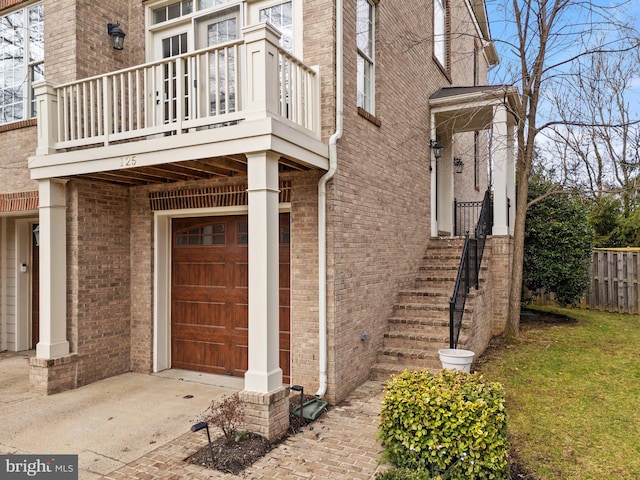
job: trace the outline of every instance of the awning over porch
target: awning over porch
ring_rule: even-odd
[[[432,177],[432,236],[437,236],[439,231],[451,231],[449,215],[438,215],[438,204],[446,211],[454,202],[452,169],[444,168],[445,164],[451,166],[453,162],[451,145],[454,135],[466,132],[491,131],[488,143],[491,174],[491,188],[494,198],[493,235],[512,235],[515,221],[515,208],[510,208],[510,204],[515,202],[515,168],[514,131],[520,98],[517,88],[505,85],[488,86],[446,87],[439,90],[430,97],[431,117],[431,138],[438,141],[443,148],[444,155],[440,164],[432,154],[432,169],[435,173]]]

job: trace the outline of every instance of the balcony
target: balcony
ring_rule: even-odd
[[[328,147],[320,139],[320,79],[318,68],[308,66],[278,46],[279,34],[271,25],[263,23],[245,28],[240,40],[187,54],[61,85],[44,82],[35,87],[38,105],[38,142],[36,154],[29,162],[33,179],[82,176],[134,183],[200,178],[246,171],[246,152],[273,151],[280,155],[281,163],[295,169],[328,168]]]

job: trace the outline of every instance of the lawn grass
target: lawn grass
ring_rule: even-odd
[[[587,310],[541,307],[536,310],[563,314],[577,321],[547,324],[523,321],[520,341],[496,349],[489,349],[477,366],[488,380],[501,382],[505,386],[509,437],[513,451],[521,465],[537,478],[571,480],[640,479],[640,320],[639,316],[614,314]]]

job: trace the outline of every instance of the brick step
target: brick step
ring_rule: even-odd
[[[431,304],[436,303],[441,304],[448,303],[451,293],[450,289],[442,287],[443,288],[405,290],[398,293],[398,304],[409,303],[429,303]]]
[[[370,373],[371,380],[380,381],[385,381],[389,380],[391,376],[400,374],[405,370],[419,370],[417,371],[427,370],[435,374],[439,372],[442,369],[440,361],[435,361],[435,360],[427,365],[409,365],[390,363],[379,363],[373,366]]]
[[[397,317],[395,316],[388,319],[389,331],[398,332],[419,332],[428,333],[446,330],[447,334],[449,330],[449,315],[447,310],[447,315],[433,315],[427,318],[423,317]],[[468,329],[468,325],[463,321],[462,331]]]
[[[427,277],[419,276],[415,280],[414,285],[415,289],[421,289],[419,290],[430,289],[440,289],[449,290],[453,291],[455,284],[456,276],[438,278],[431,276]]]
[[[450,237],[448,238],[435,238],[431,239],[428,245],[428,249],[439,248],[451,248],[455,246],[463,246],[465,239],[462,237]]]
[[[384,346],[391,348],[432,348],[434,343],[449,343],[449,328],[439,328],[429,332],[425,330],[420,332],[414,331],[408,331],[396,330],[390,331],[384,334]]]
[[[431,349],[383,347],[378,353],[376,365],[383,364],[390,365],[394,365],[399,368],[428,368],[440,364],[438,350],[444,348],[449,348],[448,342],[446,343],[434,344]]]
[[[440,319],[443,317],[441,314],[450,312],[448,304],[432,305],[417,303],[394,304],[393,316],[401,318],[431,318]]]

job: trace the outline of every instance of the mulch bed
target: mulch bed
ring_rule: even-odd
[[[285,437],[276,442],[269,442],[264,436],[251,432],[246,432],[239,441],[228,444],[223,435],[212,440],[213,462],[210,451],[208,444],[184,460],[188,462],[207,468],[212,468],[227,473],[238,474],[264,456],[286,438],[299,432],[303,426],[307,425],[310,421],[293,414],[293,410],[300,404],[300,395],[290,396],[290,425],[288,433]],[[304,403],[314,397],[306,394],[303,399]]]

